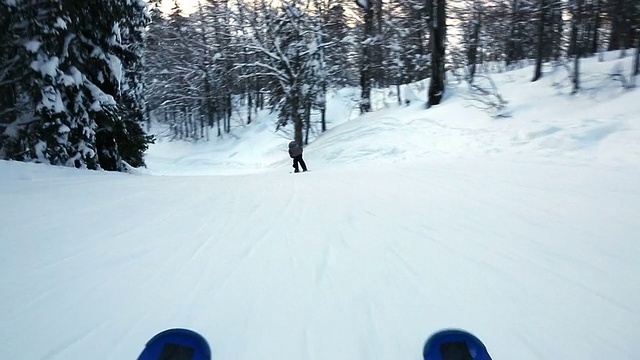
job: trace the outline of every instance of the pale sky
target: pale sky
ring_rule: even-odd
[[[195,11],[197,6],[198,0],[178,0],[178,2],[185,13],[189,14]],[[174,0],[163,0],[162,5],[162,10],[165,12],[169,12],[171,8],[173,8],[174,4]]]

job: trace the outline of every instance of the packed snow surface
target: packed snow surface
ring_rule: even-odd
[[[386,92],[376,94],[376,112],[358,118],[351,115],[356,92],[343,90],[330,94],[329,131],[314,139],[303,154],[311,172],[293,175],[286,150],[289,137],[275,132],[270,116],[263,114],[253,124],[234,129],[234,135],[199,143],[168,141],[163,135],[147,154],[147,169],[124,175],[4,161],[0,168],[0,359],[135,359],[151,336],[165,328],[184,327],[196,330],[208,339],[215,359],[420,359],[423,342],[432,333],[443,328],[463,328],[482,338],[494,359],[637,359],[640,330],[640,110],[637,90],[622,90],[606,76],[618,63],[631,64],[627,60],[586,61],[584,90],[572,97],[560,74],[547,72],[541,82],[530,83],[531,68],[494,75],[511,117],[494,119],[471,105],[464,86],[451,86],[442,105],[428,110],[418,99],[400,108]],[[426,99],[424,86],[416,83],[403,91],[419,99]]]

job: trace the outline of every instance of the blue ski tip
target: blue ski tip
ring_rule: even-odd
[[[448,329],[439,331],[430,336],[426,342],[423,351],[423,356],[424,360],[492,360],[484,344],[477,337],[466,331],[458,329]]]
[[[191,330],[178,328],[175,328],[162,331],[149,340],[137,360],[211,360],[211,355],[210,348],[206,340],[199,334]]]

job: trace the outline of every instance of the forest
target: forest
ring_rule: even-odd
[[[90,169],[122,171],[144,165],[144,152],[155,139],[149,128],[152,119],[169,127],[172,140],[211,141],[231,133],[234,126],[250,124],[260,110],[267,109],[278,114],[275,129],[289,129],[300,144],[327,130],[325,118],[327,91],[347,87],[358,88],[360,113],[374,111],[370,99],[372,89],[390,89],[401,105],[404,101],[398,86],[429,79],[427,108],[440,104],[452,78],[468,83],[470,91],[490,107],[499,108],[504,102],[489,75],[535,63],[532,82],[542,78],[545,67],[564,69],[575,93],[580,93],[580,59],[619,49],[621,56],[634,56],[632,72],[611,74],[624,88],[634,88],[640,65],[640,0],[402,0],[361,0],[342,2],[323,0],[199,0],[195,9],[188,13],[175,1],[170,12],[162,12],[159,0],[96,0],[85,3],[65,0],[0,0],[0,158]]]

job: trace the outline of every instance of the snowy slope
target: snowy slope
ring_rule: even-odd
[[[595,162],[612,165],[623,164],[637,165],[640,157],[640,107],[637,90],[624,90],[619,82],[611,79],[611,73],[630,73],[631,58],[618,59],[618,52],[606,53],[607,61],[599,62],[594,58],[583,60],[582,91],[571,97],[571,85],[564,70],[547,69],[547,74],[538,82],[530,82],[532,71],[530,67],[492,75],[501,95],[509,101],[506,112],[510,118],[493,118],[486,112],[474,107],[465,85],[451,84],[444,105],[424,111],[425,103],[414,99],[426,99],[426,83],[414,84],[403,89],[403,96],[413,101],[409,107],[395,105],[395,95],[382,91],[374,92],[374,106],[381,110],[355,118],[358,93],[347,89],[329,95],[328,112],[329,130],[309,145],[305,157],[313,164],[324,168],[328,165],[381,162],[430,161],[445,157],[521,159],[525,161],[567,161],[586,165]],[[262,115],[257,124],[236,130],[232,136],[208,143],[182,143],[168,142],[162,139],[152,148],[147,160],[155,174],[186,175],[254,173],[290,166],[286,151],[290,138],[275,132],[273,115]]]
[[[350,106],[337,111],[334,127],[307,147],[304,154],[312,172],[292,176],[285,150],[288,139],[274,133],[266,118],[242,130],[246,136],[204,144],[158,143],[149,151],[149,170],[132,175],[82,171],[0,161],[0,340],[1,359],[134,359],[152,334],[169,327],[192,327],[209,339],[214,359],[419,359],[425,337],[443,327],[462,327],[475,333],[486,343],[494,359],[636,359],[640,333],[640,222],[639,90],[622,92],[612,88],[571,98],[552,85],[552,75],[539,84],[529,84],[530,68],[494,76],[509,102],[512,118],[494,119],[468,105],[461,87],[451,91],[445,105],[426,111],[421,103],[383,110],[349,121]],[[586,65],[596,79],[616,62],[592,63]]]

